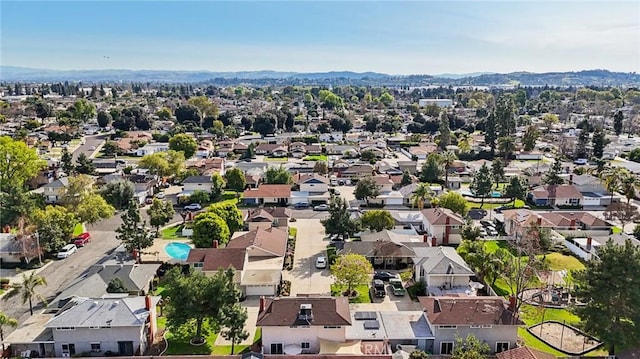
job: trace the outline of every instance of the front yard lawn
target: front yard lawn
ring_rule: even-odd
[[[163,229],[160,233],[161,233],[160,237],[165,240],[170,240],[186,238],[181,235],[181,232],[184,226],[181,224]]]
[[[212,203],[213,204],[237,204],[242,201],[243,194],[239,192],[239,196],[233,191],[224,191],[220,197],[220,199]]]
[[[323,155],[309,155],[303,158],[303,161],[327,161],[328,159],[327,155]]]
[[[351,303],[371,303],[371,299],[370,295],[369,286],[367,285],[361,285],[354,288],[358,293],[358,297],[350,298],[349,301]],[[335,285],[337,284],[331,284],[331,296],[337,297],[338,296],[342,296],[342,294],[347,288],[343,286]]]
[[[215,341],[217,337],[217,333],[209,325],[206,321],[203,325],[203,333],[206,337],[206,343],[199,346],[195,346],[190,344],[195,328],[191,328],[190,326],[186,326],[175,333],[171,331],[167,330],[165,335],[168,345],[166,355],[210,355],[213,350]],[[166,328],[166,317],[159,317],[157,320],[158,327],[159,329]]]
[[[264,159],[264,161],[279,161],[284,162],[288,161],[288,157],[269,157],[265,156]]]

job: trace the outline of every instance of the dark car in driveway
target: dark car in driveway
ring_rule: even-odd
[[[483,218],[487,215],[487,211],[483,209],[475,208],[468,210],[468,215],[471,219],[478,220]]]
[[[384,281],[388,281],[388,280],[393,278],[397,278],[397,276],[396,274],[385,271],[375,271],[374,274],[374,279],[376,279]]]
[[[386,291],[385,286],[383,281],[379,279],[374,279],[372,283],[372,285],[375,297],[380,298],[384,298],[386,295]]]

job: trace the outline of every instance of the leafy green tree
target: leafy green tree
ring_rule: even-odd
[[[196,190],[189,196],[189,200],[191,203],[195,203],[204,204],[209,203],[211,200],[211,195],[207,192],[203,190]]]
[[[200,96],[196,97],[191,97],[188,101],[189,104],[196,107],[198,109],[199,113],[201,119],[207,117],[218,117],[219,112],[218,105],[214,102],[211,101],[208,97],[204,96]]]
[[[105,111],[99,111],[97,115],[97,119],[98,125],[102,128],[109,126],[113,119],[110,113]]]
[[[235,191],[237,193],[244,190],[246,186],[246,180],[244,172],[238,167],[234,167],[226,171],[225,176],[226,184],[228,189]]]
[[[232,234],[240,230],[244,227],[244,222],[242,212],[237,208],[236,204],[224,203],[217,203],[209,206],[207,212],[215,213],[218,216],[226,223],[229,228],[230,233]]]
[[[217,240],[220,246],[226,245],[231,237],[231,233],[229,227],[225,221],[219,216],[216,213],[208,211],[197,215],[194,219],[192,241],[197,248],[211,248],[214,240]]]
[[[356,199],[361,200],[367,200],[371,198],[375,198],[381,194],[378,187],[374,180],[372,176],[368,176],[364,178],[359,180],[354,190],[354,195]]]
[[[495,112],[491,112],[486,119],[484,125],[485,123],[484,135],[485,133],[485,143],[490,147],[492,156],[495,153],[497,137],[497,129],[496,116]]]
[[[281,166],[276,167],[274,166],[270,166],[265,173],[265,184],[293,184],[293,179],[291,174],[285,167]]]
[[[449,209],[463,216],[466,216],[468,210],[467,205],[467,201],[460,193],[451,191],[443,194],[439,196],[438,200],[438,204],[440,207]]]
[[[366,228],[374,232],[379,232],[385,229],[393,229],[395,225],[395,221],[389,212],[385,210],[370,210],[363,213],[360,219],[361,224],[363,228]]]
[[[28,147],[25,142],[15,140],[8,136],[0,136],[0,189],[10,188],[21,188],[27,180],[30,180],[38,174],[40,170],[46,166],[46,162],[39,158],[35,150]]]
[[[138,254],[138,259],[142,250],[151,247],[154,241],[154,237],[146,226],[146,222],[141,219],[137,203],[133,200],[131,200],[126,211],[121,214],[122,223],[116,230],[116,238],[124,243],[127,250],[131,252],[135,250]]]
[[[108,183],[101,189],[100,193],[107,202],[115,208],[119,210],[126,207],[135,194],[135,191],[133,183],[129,181],[124,179],[119,179],[121,180],[113,181]]]
[[[217,172],[213,174],[211,178],[212,182],[212,198],[217,198],[221,196],[225,185],[225,181],[223,177]]]
[[[328,90],[320,90],[319,95],[319,99],[322,104],[322,107],[330,110],[343,108],[344,106],[342,98],[338,97],[337,95],[332,92]]]
[[[366,150],[361,153],[361,160],[366,162],[375,161],[377,157],[375,152],[370,150]]]
[[[75,101],[73,105],[71,106],[70,111],[74,119],[82,120],[84,122],[96,116],[96,106],[84,99],[80,99]]]
[[[633,347],[640,344],[640,299],[640,249],[628,240],[622,245],[618,245],[609,240],[605,245],[599,248],[598,257],[587,262],[584,270],[572,272],[576,285],[574,295],[586,304],[582,306],[575,306],[574,311],[580,317],[587,332],[593,334],[602,340],[607,346],[610,355],[615,355],[618,349]]]
[[[547,113],[542,116],[542,120],[544,124],[546,129],[546,133],[549,133],[552,128],[553,125],[559,123],[559,116],[555,114],[553,114]]]
[[[52,117],[56,114],[52,106],[45,101],[41,99],[40,99],[35,103],[34,108],[35,112],[37,116],[37,117],[41,119],[41,123],[43,123],[46,118]]]
[[[242,158],[245,159],[251,159],[255,158],[255,147],[253,143],[250,143],[247,147],[247,149],[243,155]]]
[[[640,224],[638,224],[634,227],[633,232],[633,234],[636,239],[640,239]]]
[[[109,218],[113,216],[115,212],[114,207],[107,203],[103,197],[93,191],[82,196],[82,200],[73,208],[73,212],[80,223],[84,223],[93,224],[103,219]]]
[[[15,188],[12,184],[11,186],[2,188],[0,195],[0,225],[4,226],[13,224],[21,217],[27,217],[34,213],[36,210],[45,208],[45,199],[43,195],[39,193],[32,193],[25,191],[24,187]]]
[[[509,184],[506,187],[504,193],[505,196],[513,200],[515,206],[515,200],[517,199],[524,200],[526,196],[527,188],[524,182],[519,176],[514,176],[510,178]]]
[[[425,352],[421,350],[415,350],[409,354],[409,359],[428,359],[429,357],[429,355]]]
[[[346,287],[346,291],[350,296],[356,286],[367,284],[373,272],[373,267],[367,258],[359,254],[349,253],[344,255],[339,256],[331,267],[331,272],[336,280],[336,284]]]
[[[491,169],[492,171],[492,176],[497,189],[502,180],[504,180],[505,174],[505,164],[501,159],[497,158],[493,160]]]
[[[172,203],[167,201],[163,201],[159,199],[155,198],[152,203],[150,207],[146,210],[149,217],[149,222],[151,226],[156,228],[156,236],[160,235],[159,234],[159,227],[169,223],[175,214]]]
[[[185,159],[191,158],[195,153],[197,149],[198,145],[194,138],[186,134],[180,133],[182,134],[177,134],[172,137],[169,141],[169,149],[176,151],[183,151]]]
[[[18,326],[18,321],[15,319],[11,317],[0,311],[0,342],[2,342],[2,349],[3,353],[5,351],[4,338],[4,328],[5,326],[12,327],[14,328]]]
[[[614,128],[616,135],[620,135],[622,133],[624,116],[621,110],[618,110],[614,116]]]
[[[94,173],[95,169],[95,166],[92,160],[87,157],[85,153],[80,153],[77,158],[76,161],[75,171],[80,174],[85,174],[89,175]]]
[[[420,181],[430,183],[439,182],[442,175],[442,170],[440,164],[440,155],[433,153],[428,156],[426,160],[423,164],[421,168],[420,177]]]
[[[314,173],[318,173],[320,175],[326,175],[328,172],[328,167],[326,162],[324,161],[317,161],[314,165],[313,171]]]
[[[441,111],[440,115],[439,124],[439,133],[440,131],[439,140],[439,146],[442,150],[446,150],[446,147],[451,144],[451,132],[449,123],[449,119],[445,111]]]
[[[514,105],[512,99],[510,95],[502,95],[496,100],[495,113],[496,126],[498,131],[498,137],[508,137],[512,136],[515,132],[516,127],[516,123],[514,115]]]
[[[38,209],[31,215],[33,223],[37,226],[39,235],[40,245],[43,251],[52,253],[57,251],[67,244],[73,233],[74,227],[77,221],[73,213],[69,212],[66,208],[59,206],[53,206],[49,205],[43,210]]]
[[[329,202],[329,217],[321,221],[325,229],[326,234],[334,234],[341,235],[347,238],[351,237],[358,229],[358,222],[352,219],[349,210],[349,206],[347,200],[339,196],[333,196]]]
[[[526,151],[532,151],[535,147],[536,142],[540,135],[540,134],[536,127],[532,125],[528,127],[527,128],[527,129],[523,136],[522,140],[524,149]]]
[[[72,155],[68,152],[67,148],[63,148],[61,153],[61,157],[60,161],[62,170],[68,175],[72,174],[75,168],[73,163],[73,159]]]
[[[158,152],[143,156],[141,160],[137,163],[139,167],[148,169],[151,173],[162,177],[179,175],[184,167],[185,160],[184,153],[170,150],[165,152]]]
[[[270,134],[274,133],[277,127],[277,116],[270,112],[264,112],[258,115],[257,115],[253,124],[253,130],[259,133],[264,136]]]
[[[223,310],[224,314],[224,319],[222,324],[224,328],[221,333],[224,338],[231,341],[231,355],[234,355],[235,344],[241,342],[249,337],[249,333],[245,329],[245,323],[248,318],[247,309],[236,303],[236,304],[229,306]]]
[[[592,139],[592,145],[593,149],[592,153],[594,158],[602,158],[604,149],[609,142],[606,138],[606,135],[602,128],[598,127],[593,134]]]
[[[46,304],[47,302],[46,297],[41,294],[37,291],[38,287],[47,285],[47,281],[45,277],[36,274],[36,271],[31,271],[30,274],[23,272],[21,274],[21,282],[15,286],[16,290],[12,291],[2,299],[7,300],[16,295],[20,295],[23,304],[27,303],[29,304],[30,314],[33,315],[33,300],[36,299]]]
[[[547,172],[543,178],[543,183],[553,186],[560,185],[564,183],[564,179],[560,175],[562,171],[561,166],[561,162],[559,158],[556,158],[554,162]]]
[[[393,103],[394,99],[394,97],[390,94],[387,92],[383,92],[385,93],[381,94],[379,99],[381,103],[382,103],[387,107],[388,107]]]
[[[203,343],[205,339],[203,333],[203,324],[205,319],[213,330],[218,331],[224,325],[225,311],[228,315],[231,308],[238,303],[241,293],[238,287],[234,282],[234,268],[226,269],[220,268],[214,276],[208,276],[199,271],[191,270],[188,274],[184,274],[181,268],[175,267],[168,271],[165,277],[165,290],[162,296],[169,298],[166,308],[167,325],[170,330],[177,331],[181,329],[195,330],[193,342]]]
[[[413,181],[411,174],[407,171],[405,170],[403,173],[401,180],[400,186],[403,187],[411,184]]]
[[[486,163],[474,174],[472,182],[469,188],[473,192],[474,196],[482,198],[480,209],[484,204],[484,200],[491,195],[492,191],[493,183],[491,173]]]
[[[488,344],[480,340],[472,334],[469,334],[464,340],[461,338],[456,338],[456,343],[453,352],[452,359],[486,359],[487,355],[490,351],[490,348]]]
[[[156,114],[157,115],[159,120],[163,121],[167,121],[171,120],[172,116],[172,110],[166,107],[163,107],[163,108],[157,111]]]
[[[107,286],[106,291],[108,293],[128,293],[129,291],[125,284],[124,283],[120,278],[116,277],[112,279],[111,279]]]
[[[188,105],[181,105],[175,109],[175,115],[177,122],[181,124],[192,123],[196,125],[199,125],[202,119],[199,108],[195,106],[186,104]]]
[[[475,226],[473,222],[474,221],[467,221],[467,222],[462,228],[461,233],[462,240],[475,241],[480,237],[480,231],[479,227]]]
[[[507,161],[511,158],[511,157],[516,148],[515,141],[514,137],[506,136],[504,137],[500,137],[498,140],[498,147],[499,151],[503,156],[506,162]]]

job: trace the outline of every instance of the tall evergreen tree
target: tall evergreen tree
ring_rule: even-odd
[[[132,252],[135,250],[138,254],[138,260],[142,250],[152,246],[154,241],[154,236],[146,226],[146,222],[141,219],[137,203],[133,200],[131,200],[126,211],[122,213],[121,218],[123,223],[116,230],[116,238],[124,243],[127,250]]]
[[[475,174],[469,188],[473,192],[474,196],[479,197],[482,199],[480,208],[482,208],[484,204],[485,199],[491,195],[493,183],[492,178],[491,171],[485,163]]]

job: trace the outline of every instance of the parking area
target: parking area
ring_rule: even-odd
[[[329,240],[325,238],[324,228],[318,219],[299,219],[290,226],[297,228],[297,235],[293,269],[290,271],[283,271],[283,279],[291,281],[291,297],[300,294],[319,294],[330,295],[330,286],[333,282],[329,268],[321,269],[317,269],[315,265],[316,258],[321,255],[326,256],[326,246]]]

